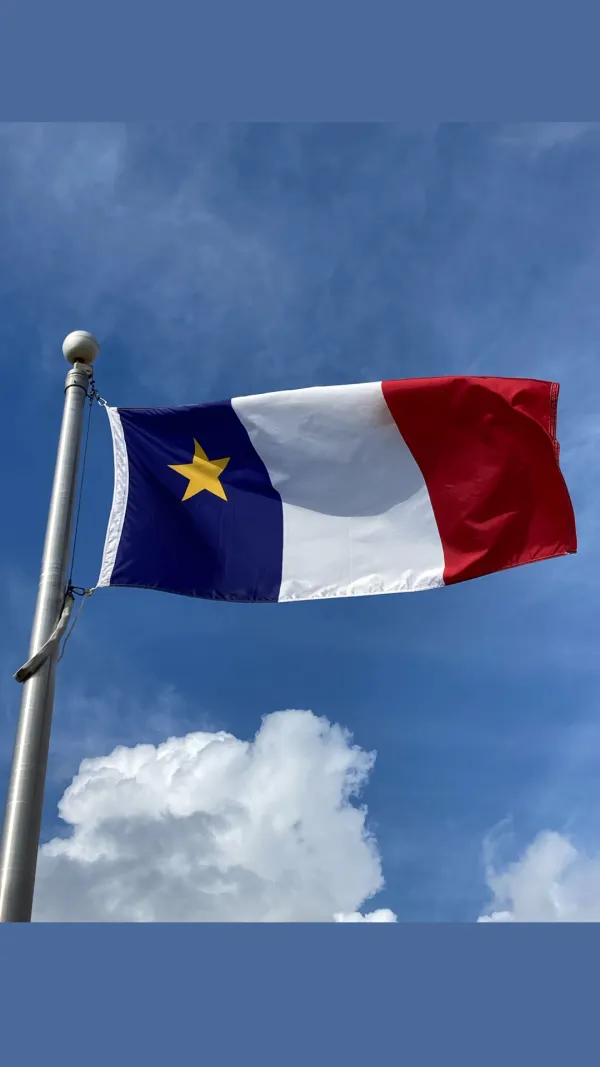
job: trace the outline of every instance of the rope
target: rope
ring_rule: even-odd
[[[73,593],[81,596],[81,601],[78,610],[66,635],[63,644],[61,652],[58,658],[58,662],[63,659],[67,643],[77,623],[86,600],[88,598],[94,593],[96,587],[85,590],[81,590],[76,587],[70,587],[69,595],[73,596]]]
[[[65,598],[62,611],[58,621],[52,633],[40,650],[25,663],[14,675],[14,679],[19,683],[23,683],[33,676],[43,665],[59,643],[66,631],[73,609],[76,594],[82,597],[78,610],[66,635],[58,660],[59,663],[63,657],[67,643],[73,631],[81,613],[85,600],[93,594],[94,588],[86,590],[79,587],[69,586]]]
[[[40,650],[25,663],[14,675],[15,680],[21,683],[26,681],[35,674],[46,661],[62,637],[67,627],[74,603],[74,596],[69,591],[66,596],[62,612],[58,621],[52,633]]]
[[[76,595],[81,597],[81,603],[70,627],[67,632],[58,659],[58,663],[62,659],[68,641],[78,620],[85,602],[94,592],[94,588],[87,589],[73,585],[72,579],[76,554],[77,541],[83,494],[93,402],[97,400],[103,407],[108,405],[97,392],[93,377],[90,382],[88,391],[89,405],[82,466],[79,484],[78,501],[68,584],[59,618],[51,634],[39,651],[26,662],[14,675],[16,681],[23,683],[33,676],[41,667],[53,652],[65,634],[71,617]]]

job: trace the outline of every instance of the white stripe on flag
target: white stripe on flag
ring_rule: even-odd
[[[303,389],[232,399],[232,403],[282,500],[284,529],[283,566],[280,601],[423,590],[443,585],[444,553],[426,484],[387,407],[380,382],[364,384]]]
[[[97,586],[109,586],[116,559],[126,512],[129,489],[129,469],[127,452],[121,420],[118,409],[106,406],[112,436],[114,460],[114,488],[112,506],[107,531],[100,573]]]

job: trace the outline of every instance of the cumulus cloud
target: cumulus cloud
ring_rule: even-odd
[[[244,741],[226,733],[192,733],[157,744],[119,747],[106,756],[85,760],[59,803],[59,814],[72,833],[49,841],[40,850],[34,918],[39,921],[396,921],[385,908],[361,915],[358,908],[383,887],[383,877],[376,843],[366,828],[366,810],[354,803],[366,782],[376,757],[354,745],[345,730],[306,711],[285,711],[267,715],[253,741]]]
[[[545,831],[537,836],[518,860],[499,872],[489,867],[487,880],[494,897],[487,913],[479,917],[478,922],[579,922],[600,921],[600,859],[577,848],[567,837],[555,832]]]

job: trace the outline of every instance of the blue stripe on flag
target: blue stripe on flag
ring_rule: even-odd
[[[228,401],[219,403],[167,409],[119,409],[129,463],[129,492],[124,522],[110,585],[152,588],[197,597],[235,601],[277,601],[281,582],[283,545],[283,514],[280,496],[272,485],[266,468],[254,449],[246,431]],[[185,467],[185,471],[174,471],[173,466]]]

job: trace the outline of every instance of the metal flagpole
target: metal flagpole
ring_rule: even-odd
[[[24,684],[6,803],[0,850],[0,922],[29,922],[31,917],[53,705],[59,642],[51,643],[49,654],[41,666]],[[63,342],[63,353],[72,366],[66,377],[64,406],[30,647],[30,656],[34,656],[53,634],[65,603],[67,572],[76,489],[77,473],[85,403],[92,374],[92,365],[100,349],[96,338],[84,331],[74,331]]]

